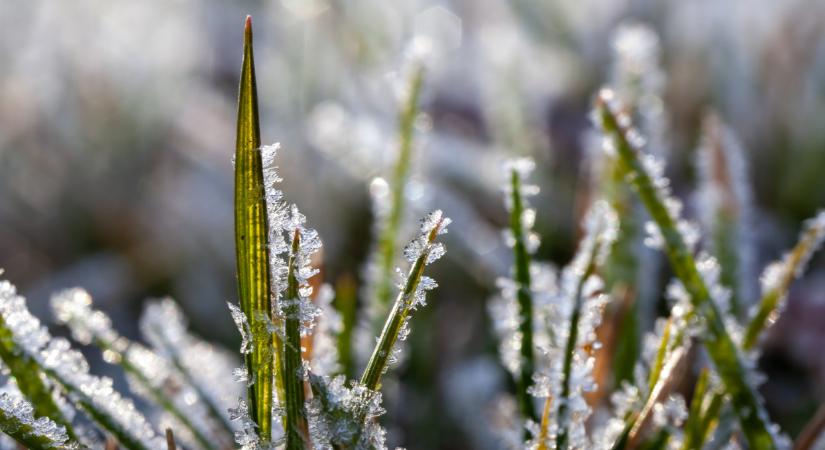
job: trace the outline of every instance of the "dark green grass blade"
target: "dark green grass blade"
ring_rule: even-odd
[[[250,380],[255,380],[249,390],[249,405],[251,418],[258,424],[259,436],[266,441],[271,439],[271,413],[273,397],[273,385],[274,367],[272,353],[275,337],[266,332],[265,320],[271,316],[270,282],[268,267],[269,253],[267,243],[267,222],[261,154],[259,149],[261,145],[252,43],[251,19],[247,17],[244,36],[244,52],[239,92],[235,162],[235,236],[237,267],[240,306],[253,330],[253,351],[245,357]]]
[[[520,320],[519,329],[522,337],[521,348],[522,369],[516,380],[516,395],[520,411],[524,418],[538,422],[539,420],[534,407],[532,397],[528,391],[531,384],[535,366],[534,360],[533,333],[533,301],[531,291],[530,256],[526,246],[526,238],[522,221],[524,206],[522,200],[522,182],[519,172],[514,168],[511,173],[511,196],[512,208],[510,212],[509,226],[515,242],[513,246],[514,268],[514,279],[518,288],[516,293]]]
[[[14,378],[21,393],[33,404],[35,417],[48,417],[59,425],[64,426],[70,439],[74,441],[78,440],[71,424],[66,418],[55,402],[50,391],[46,386],[41,378],[39,366],[18,347],[14,340],[11,332],[5,325],[4,321],[0,317],[0,356]]]
[[[619,156],[632,178],[633,185],[640,198],[660,230],[665,242],[665,252],[676,274],[690,295],[693,306],[706,323],[707,329],[703,342],[721,378],[739,419],[744,434],[751,449],[758,450],[775,448],[774,440],[765,421],[766,415],[758,400],[757,394],[747,382],[747,373],[739,358],[737,347],[726,330],[720,314],[697,268],[693,257],[654,186],[652,181],[639,158],[638,150],[631,145],[627,137],[627,128],[619,125],[616,113],[606,104],[610,100],[601,95],[597,101],[598,114],[606,134],[612,138]]]
[[[283,346],[283,369],[279,375],[282,379],[285,394],[284,403],[286,415],[285,425],[287,450],[301,450],[309,447],[307,415],[305,406],[304,383],[303,378],[298,375],[302,368],[300,325],[299,285],[296,275],[298,269],[296,256],[299,250],[301,235],[297,229],[293,236],[287,276],[288,283],[285,299],[289,304],[284,307],[286,340]]]

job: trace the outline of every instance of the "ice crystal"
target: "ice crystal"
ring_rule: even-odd
[[[662,402],[657,403],[654,407],[653,414],[653,421],[654,425],[661,428],[666,426],[675,427],[680,427],[688,416],[688,412],[683,397],[677,394],[671,394]]]
[[[165,441],[155,433],[152,427],[135,407],[131,400],[126,399],[113,389],[111,379],[90,375],[88,364],[81,353],[71,348],[69,342],[61,338],[52,338],[49,333],[36,317],[32,316],[25,305],[25,299],[17,294],[15,287],[6,281],[0,281],[0,313],[14,340],[21,349],[41,367],[50,378],[59,383],[67,390],[70,398],[75,398],[86,410],[93,408],[96,413],[104,417],[123,434],[140,443],[147,449],[161,448],[165,447]]]
[[[227,301],[227,305],[230,311],[233,320],[242,338],[240,349],[240,354],[247,354],[252,352],[254,341],[252,338],[252,331],[246,316],[239,307]]]
[[[33,405],[25,399],[12,378],[0,390],[0,415],[3,419],[0,428],[7,433],[14,432],[23,434],[26,438],[45,439],[49,442],[44,448],[63,448],[68,442],[69,438],[64,427],[45,417],[35,418]],[[12,441],[8,448],[17,448],[20,446]],[[76,448],[74,443],[68,448]]]
[[[240,392],[236,384],[224,382],[232,376],[236,362],[229,352],[197,338],[188,332],[185,316],[177,304],[170,298],[147,302],[140,319],[140,328],[143,335],[159,354],[173,361],[185,375],[187,379],[198,392],[224,419],[228,420],[226,412]]]
[[[331,378],[326,376],[310,375],[310,382],[314,398],[308,402],[308,412],[310,416],[310,429],[313,445],[317,448],[366,448],[385,449],[385,432],[376,419],[385,413],[382,404],[382,396],[380,392],[370,390],[362,384],[352,381],[348,387],[345,377],[341,375]]]
[[[331,375],[340,371],[340,364],[338,358],[337,337],[343,330],[343,322],[341,316],[332,304],[335,294],[333,288],[327,284],[323,284],[316,295],[316,302],[321,312],[315,329],[313,333],[313,338],[311,368],[313,373],[320,375]]]
[[[548,324],[549,336],[545,343],[546,347],[539,347],[542,354],[530,393],[535,396],[552,398],[552,417],[556,418],[550,426],[549,433],[554,436],[564,434],[567,440],[566,446],[570,448],[588,448],[589,443],[584,424],[592,411],[582,395],[596,389],[592,374],[595,361],[593,353],[599,346],[596,336],[596,329],[601,321],[602,313],[608,297],[601,292],[602,280],[592,272],[603,263],[616,237],[618,222],[616,215],[606,202],[600,200],[594,203],[584,219],[585,234],[571,263],[562,271],[558,288],[552,300],[552,321]],[[509,346],[521,346],[519,342],[510,341]],[[507,282],[502,292],[506,292]],[[512,348],[507,353],[512,356]],[[567,354],[569,348],[573,354]],[[505,361],[510,365],[514,361]]]
[[[299,319],[302,334],[306,335],[311,331],[319,311],[309,299],[312,293],[312,289],[307,280],[319,272],[311,266],[311,258],[321,247],[321,240],[316,231],[305,226],[306,218],[298,209],[296,205],[287,205],[283,200],[283,193],[275,187],[281,180],[277,173],[275,161],[280,145],[275,144],[270,146],[262,146],[261,151],[264,179],[264,194],[266,202],[269,250],[269,264],[274,316],[284,318],[288,316]],[[286,292],[288,267],[286,261],[288,257],[295,257],[297,269],[295,273],[299,283],[299,298],[281,301]],[[293,255],[289,244],[297,231],[300,235],[300,245],[297,252]]]

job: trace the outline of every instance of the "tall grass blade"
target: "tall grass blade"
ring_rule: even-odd
[[[277,355],[280,348],[279,336],[266,332],[271,315],[268,233],[262,161],[260,150],[261,145],[253,51],[251,18],[247,17],[245,24],[243,58],[239,91],[235,161],[235,239],[239,298],[240,306],[252,330],[253,342],[251,352],[246,355],[246,367],[249,373],[249,414],[258,427],[258,433],[262,440],[269,441],[272,435],[273,380],[279,358],[273,358],[273,347]]]
[[[677,229],[678,217],[674,199],[669,196],[668,181],[658,173],[662,170],[650,156],[640,154],[638,133],[630,128],[630,120],[625,116],[620,115],[611,90],[602,90],[597,99],[597,118],[609,140],[609,151],[616,151],[625,167],[634,187],[657,227],[666,253],[676,274],[688,292],[698,315],[703,318],[708,331],[703,341],[721,377],[738,417],[749,446],[755,450],[776,448],[776,441],[769,428],[766,414],[753,387],[748,384],[747,370],[742,363],[737,347],[725,328],[722,317],[698,268],[686,240],[691,238],[680,223]]]
[[[516,396],[520,411],[524,419],[538,420],[531,396],[528,391],[532,383],[532,378],[535,371],[535,360],[533,340],[533,300],[531,291],[530,252],[528,247],[529,229],[532,223],[525,223],[525,214],[526,210],[522,177],[532,170],[532,163],[525,160],[521,160],[512,162],[510,171],[509,202],[509,230],[512,237],[513,258],[514,262],[513,268],[519,319],[518,331],[521,337],[520,348],[520,370],[516,380]]]

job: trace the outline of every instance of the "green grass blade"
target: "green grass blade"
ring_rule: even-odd
[[[510,172],[510,208],[509,227],[513,237],[514,279],[517,287],[516,296],[520,320],[519,329],[521,336],[521,361],[520,372],[516,380],[516,396],[522,416],[526,419],[538,421],[532,398],[528,391],[532,383],[532,378],[535,368],[535,360],[533,340],[533,302],[531,290],[530,257],[527,247],[527,238],[523,221],[524,213],[524,200],[522,196],[522,183],[521,174],[515,166]]]
[[[613,101],[612,92],[602,90],[597,101],[597,114],[604,131],[612,140],[616,151],[632,178],[632,184],[662,235],[666,254],[676,274],[690,295],[694,307],[707,326],[707,331],[703,341],[728,393],[750,447],[755,450],[775,448],[774,438],[769,429],[765,419],[766,415],[753,388],[747,383],[747,372],[740,359],[737,348],[724,326],[721,314],[711,297],[682,233],[677,229],[676,220],[671,214],[660,191],[664,179],[653,179],[644,165],[637,149],[628,136],[631,131],[623,118],[619,119],[617,108],[609,104]]]
[[[801,275],[813,254],[819,247],[825,237],[825,212],[820,212],[816,217],[807,221],[797,244],[780,262],[775,263],[768,267],[763,275],[763,282],[766,286],[755,313],[748,324],[744,336],[742,345],[745,350],[750,350],[755,346],[761,333],[769,324],[774,322],[778,313],[778,309],[786,296],[793,280]]]
[[[63,426],[51,420],[36,419],[36,415],[32,415],[35,407],[24,399],[16,399],[7,393],[1,393],[0,398],[0,430],[28,449],[49,449],[66,448],[71,445],[79,445],[68,437],[64,430],[59,428]]]
[[[283,347],[283,369],[280,373],[285,394],[284,399],[286,442],[286,450],[301,450],[309,447],[307,415],[305,406],[304,383],[303,378],[300,374],[303,370],[303,364],[301,352],[299,283],[297,277],[297,256],[301,243],[301,234],[297,228],[292,239],[287,278],[287,288],[283,310],[285,318],[285,341]]]
[[[411,249],[418,252],[407,275],[403,289],[399,293],[386,321],[379,338],[361,378],[361,382],[370,390],[374,391],[380,388],[380,379],[387,369],[389,359],[392,355],[401,330],[405,325],[412,310],[423,301],[424,291],[435,286],[426,286],[421,284],[425,267],[439,257],[443,251],[443,246],[435,242],[438,235],[444,233],[450,220],[442,216],[441,211],[434,211],[424,221],[422,227],[422,234],[407,246],[406,252]]]
[[[702,438],[703,403],[708,392],[709,372],[705,367],[702,371],[696,383],[691,402],[687,421],[685,425],[685,435],[682,447],[680,447],[684,450],[695,448],[701,448]]]
[[[15,380],[20,391],[31,403],[34,409],[34,415],[38,417],[48,417],[59,425],[64,427],[69,438],[74,441],[78,440],[71,424],[66,418],[55,402],[51,392],[47,387],[42,378],[40,369],[37,363],[25,354],[15,342],[10,330],[5,325],[2,318],[0,318],[0,357]]]
[[[268,234],[261,153],[259,149],[261,145],[252,39],[251,19],[247,17],[245,25],[243,59],[239,91],[235,164],[235,237],[239,300],[241,308],[253,332],[253,348],[251,353],[246,355],[246,365],[250,380],[254,380],[249,389],[249,410],[251,418],[257,423],[259,436],[265,441],[270,441],[272,434],[273,379],[279,359],[273,357],[273,349],[279,354],[280,344],[278,336],[267,332],[267,321],[271,316]]]

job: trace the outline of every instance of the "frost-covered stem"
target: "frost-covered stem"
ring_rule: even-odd
[[[299,283],[297,277],[298,254],[300,247],[301,237],[300,230],[296,228],[292,239],[291,252],[288,265],[287,284],[285,299],[288,304],[283,309],[285,317],[285,341],[283,347],[283,370],[279,373],[284,387],[286,446],[286,450],[302,450],[310,447],[305,400],[303,369],[301,353],[301,336]]]
[[[259,149],[261,145],[252,41],[251,20],[248,16],[245,25],[242,69],[239,90],[235,166],[235,238],[240,307],[253,331],[253,350],[245,356],[249,379],[254,381],[248,389],[250,415],[258,426],[258,433],[263,441],[271,440],[271,416],[273,397],[273,380],[278,358],[272,358],[273,345],[277,351],[278,337],[265,331],[267,327],[263,320],[271,316],[271,309],[267,212],[264,195],[264,180],[261,153]]]
[[[706,323],[708,332],[704,337],[703,342],[720,375],[737,414],[750,447],[755,450],[776,448],[775,441],[766,424],[766,414],[760,404],[756,393],[747,382],[747,372],[740,359],[737,347],[725,328],[720,312],[710,296],[709,291],[697,268],[695,261],[682,235],[677,229],[675,222],[638,155],[639,150],[632,145],[627,136],[628,128],[619,124],[617,113],[608,103],[613,101],[611,92],[602,91],[597,100],[598,115],[606,134],[612,138],[621,161],[632,175],[633,186],[659,229],[664,240],[665,252],[676,274],[690,295],[694,307]]]
[[[513,249],[514,263],[514,280],[517,286],[516,292],[519,315],[519,330],[521,337],[520,357],[521,355],[520,373],[516,381],[517,399],[523,418],[537,421],[537,417],[531,396],[528,391],[531,384],[534,371],[533,323],[530,265],[530,255],[527,249],[525,230],[522,222],[524,210],[522,194],[522,182],[520,174],[517,168],[513,168],[510,175],[512,207],[510,213],[509,225],[514,241]]]
[[[14,341],[12,333],[5,324],[4,320],[0,316],[0,357],[8,368],[10,374],[16,380],[17,386],[23,395],[30,400],[34,410],[34,415],[40,417],[48,417],[58,424],[64,427],[69,438],[74,441],[78,440],[70,421],[66,417],[55,402],[51,392],[44,383],[40,373],[40,369],[37,363],[23,352]]]
[[[381,310],[385,311],[391,300],[393,284],[393,270],[395,263],[398,235],[405,208],[405,192],[411,165],[415,120],[418,114],[418,105],[424,74],[424,65],[418,65],[412,72],[408,87],[407,96],[403,103],[399,112],[398,125],[399,148],[398,157],[393,170],[390,188],[390,194],[391,198],[388,215],[381,226],[378,241],[378,262],[379,274],[376,280],[375,299]]]
[[[578,339],[578,326],[581,313],[583,288],[586,281],[596,271],[596,257],[600,251],[600,240],[593,245],[590,253],[587,257],[585,268],[579,279],[575,289],[574,302],[570,320],[568,338],[565,345],[562,378],[562,383],[557,416],[557,422],[560,430],[556,440],[556,448],[567,448],[568,443],[569,425],[567,402],[570,392],[570,380],[572,367]]]
[[[46,434],[39,430],[37,421],[41,421],[40,426],[44,426],[43,419],[36,419],[32,414],[33,406],[24,400],[14,401],[9,395],[4,393],[0,399],[0,430],[26,448],[37,449],[66,448],[74,443],[65,441],[66,436],[62,435],[62,439]],[[50,426],[59,426],[51,421]]]
[[[188,414],[181,410],[170,397],[168,393],[164,392],[160,388],[156,387],[141,369],[132,364],[128,356],[124,354],[119,357],[118,363],[127,374],[131,375],[138,384],[149,393],[152,399],[160,406],[167,411],[184,426],[189,430],[201,446],[206,449],[217,449],[212,440],[207,436],[197,427],[193,423]],[[105,352],[115,352],[119,354],[113,347],[113,343],[97,338],[94,341],[97,346]]]
[[[228,422],[226,417],[222,412],[222,407],[216,404],[212,396],[205,392],[202,385],[195,378],[189,369],[183,364],[177,351],[174,351],[175,347],[172,343],[167,341],[165,335],[158,333],[158,337],[163,340],[165,347],[172,350],[169,355],[169,360],[183,378],[185,382],[195,390],[198,395],[199,400],[202,401],[210,415],[223,429],[230,437],[234,432],[232,425]]]
[[[756,344],[760,334],[772,320],[770,318],[776,311],[783,298],[787,295],[791,282],[800,275],[812,254],[820,245],[825,234],[825,211],[809,222],[796,245],[781,263],[781,271],[777,279],[773,281],[761,298],[757,311],[746,327],[742,345],[745,350],[751,350]]]
[[[377,343],[361,378],[361,383],[371,390],[378,390],[381,377],[386,370],[389,358],[392,353],[401,328],[410,312],[410,304],[418,289],[431,249],[430,245],[433,244],[442,226],[444,219],[439,219],[438,223],[430,230],[427,236],[426,245],[409,270],[403,290],[398,295],[392,309],[387,318]]]
[[[73,399],[74,404],[78,406],[91,418],[104,429],[111,433],[123,447],[132,450],[156,450],[146,446],[139,440],[133,437],[130,432],[118,423],[109,415],[100,410],[95,406],[94,401],[91,397],[87,395],[79,388],[64,379],[54,369],[44,368],[43,371],[47,376],[61,386]]]

